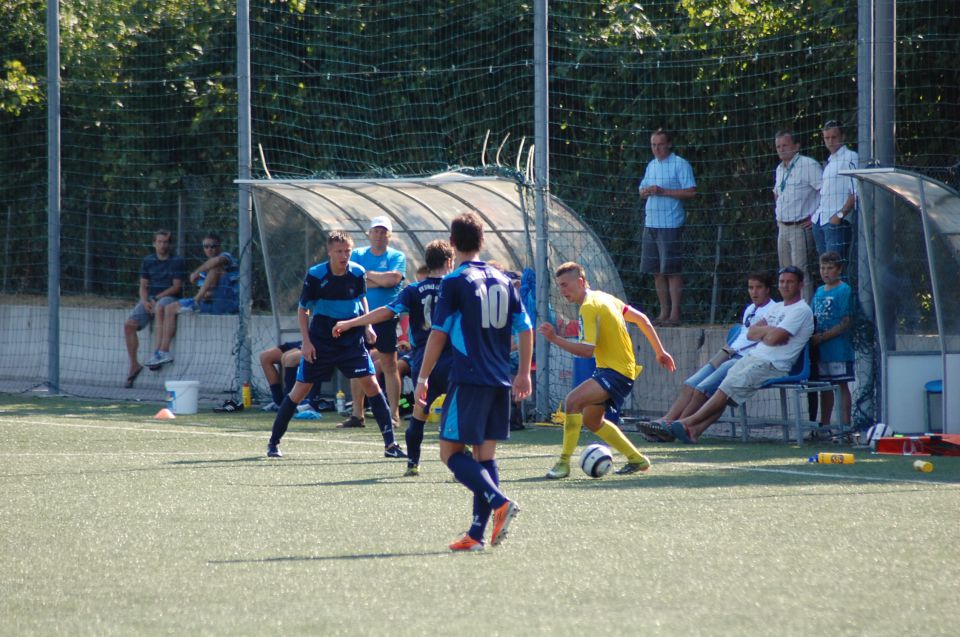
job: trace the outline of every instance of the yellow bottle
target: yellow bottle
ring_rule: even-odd
[[[252,405],[252,399],[251,388],[249,383],[244,383],[242,387],[242,401],[244,408],[250,408]]]
[[[933,471],[933,465],[931,462],[923,460],[916,460],[913,464],[914,469],[919,472],[928,473]]]
[[[335,396],[335,405],[337,413],[341,413],[345,412],[345,395],[342,390],[338,390]]]
[[[855,461],[855,456],[851,453],[834,453],[822,452],[808,458],[808,462],[812,463],[829,464],[853,464]]]

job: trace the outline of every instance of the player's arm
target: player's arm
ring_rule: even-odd
[[[301,353],[303,358],[309,362],[314,363],[316,356],[316,351],[309,334],[309,323],[310,319],[308,311],[302,307],[298,307],[298,323],[301,335],[302,344],[301,345]]]
[[[395,312],[387,306],[383,306],[360,316],[350,319],[337,322],[333,327],[332,334],[334,338],[338,338],[345,332],[356,327],[363,326],[367,326],[380,323],[390,319],[395,316]]]
[[[513,392],[515,400],[522,400],[528,397],[531,393],[532,389],[530,375],[533,347],[533,329],[528,329],[518,333],[519,349],[519,364],[518,371],[513,380]]]
[[[438,329],[432,329],[426,343],[423,360],[421,364],[415,391],[415,397],[417,402],[422,408],[427,409],[426,396],[429,377],[433,370],[448,340],[448,334]],[[528,360],[527,373],[529,378],[529,362]]]
[[[672,357],[664,348],[657,332],[649,319],[644,313],[629,305],[625,305],[623,309],[623,316],[626,321],[637,325],[640,330],[654,351],[659,365],[671,372],[676,372],[676,364]]]
[[[589,343],[570,341],[557,334],[552,324],[543,322],[537,331],[545,337],[548,342],[559,347],[575,356],[585,358],[593,358],[595,346]]]
[[[204,263],[199,266],[189,275],[189,279],[192,283],[196,283],[201,273],[207,272],[220,266],[225,266],[229,264],[229,258],[221,254],[207,259]]]

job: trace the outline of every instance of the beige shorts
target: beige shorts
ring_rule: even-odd
[[[733,405],[740,405],[754,395],[764,383],[769,380],[786,376],[789,372],[778,369],[770,363],[748,355],[736,362],[730,369],[719,388],[728,398]]]

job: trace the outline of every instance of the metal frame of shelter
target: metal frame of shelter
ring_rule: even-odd
[[[956,292],[960,277],[960,192],[937,180],[910,171],[894,168],[871,168],[840,172],[867,184],[878,186],[918,212],[923,242],[922,247],[903,236],[919,236],[921,231],[907,227],[917,222],[895,214],[894,207],[882,198],[872,196],[872,189],[861,187],[863,218],[861,237],[865,241],[882,361],[882,417],[898,433],[913,433],[925,428],[918,415],[925,413],[927,384],[938,377],[942,380],[942,429],[944,433],[960,433],[960,295]],[[897,271],[905,258],[917,258],[923,249],[927,267],[928,287],[913,287],[910,278]],[[907,316],[927,294],[931,296],[937,334],[929,328],[917,329],[918,322]]]
[[[333,229],[345,230],[357,245],[366,245],[370,220],[383,215],[393,220],[392,246],[406,253],[408,281],[422,261],[424,246],[434,239],[448,239],[450,221],[468,210],[480,215],[485,225],[485,243],[482,258],[496,261],[511,270],[535,269],[534,255],[536,243],[533,187],[521,181],[500,176],[472,176],[460,173],[443,173],[432,177],[395,179],[293,180],[237,180],[251,189],[278,340],[285,334],[298,333],[295,317],[304,274],[311,265],[326,259],[326,234]],[[547,272],[566,261],[577,261],[583,265],[593,286],[623,298],[624,290],[617,268],[600,240],[572,209],[551,196],[546,219]],[[560,371],[561,360],[552,347],[547,361],[539,363],[537,389],[549,393],[566,387],[550,378]],[[565,302],[554,292],[549,299],[554,306]],[[562,396],[550,396],[547,404],[555,404]],[[551,289],[550,281],[537,281]]]

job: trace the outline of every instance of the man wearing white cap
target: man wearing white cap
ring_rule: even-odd
[[[366,270],[367,300],[370,311],[386,305],[396,296],[405,277],[406,259],[404,253],[389,246],[392,230],[392,222],[388,216],[378,216],[371,220],[368,232],[370,243],[368,247],[354,248],[350,260],[360,265]],[[394,423],[399,422],[399,400],[401,383],[397,368],[397,318],[373,325],[377,338],[372,345],[380,354],[379,359]],[[358,382],[351,380],[351,391],[353,403],[352,414],[340,427],[364,427],[364,394]]]

